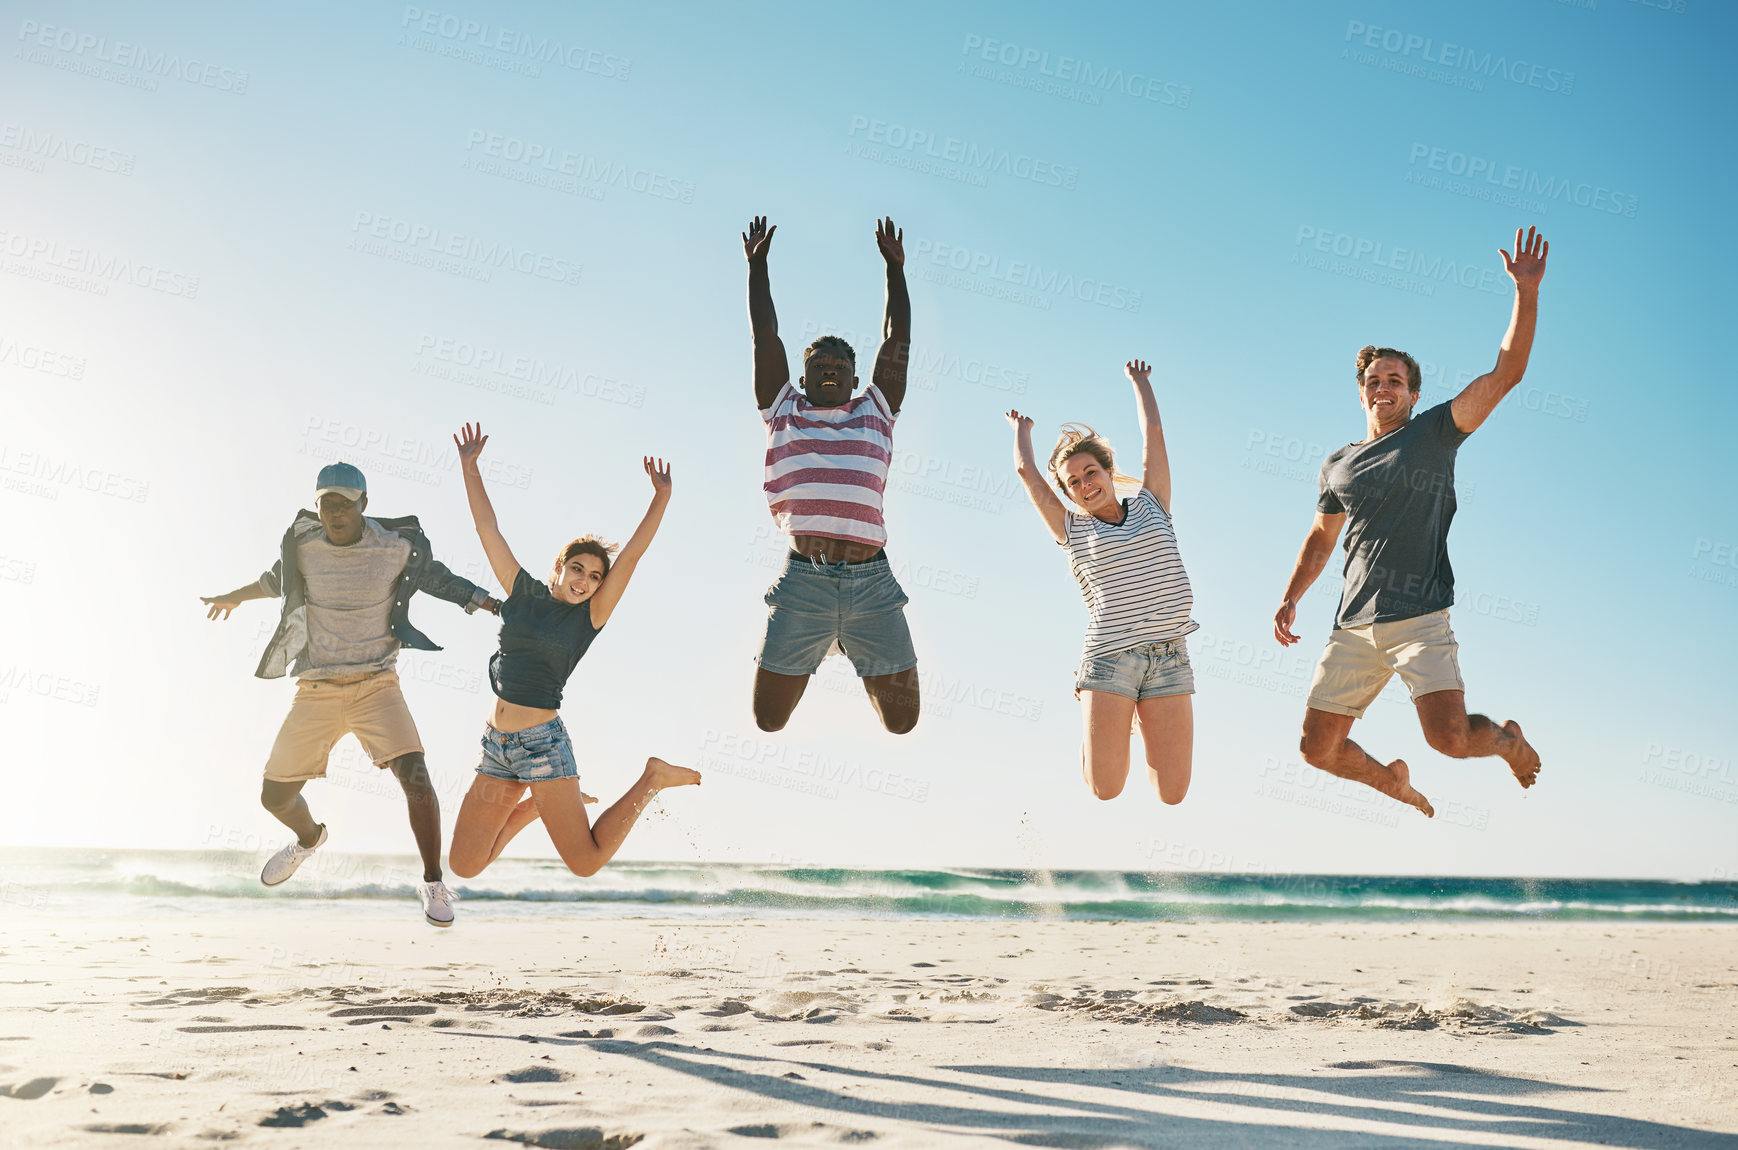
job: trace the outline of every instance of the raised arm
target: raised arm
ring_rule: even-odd
[[[874,366],[872,380],[886,398],[892,413],[900,412],[906,390],[909,358],[911,307],[903,266],[902,229],[896,229],[890,217],[877,223],[876,240],[886,265],[886,300],[883,325],[883,339]]]
[[[752,334],[754,390],[757,406],[762,409],[770,407],[790,377],[788,360],[784,346],[778,334],[777,320],[771,293],[767,259],[776,225],[769,227],[765,217],[755,217],[742,237],[749,269],[748,298]]]
[[[520,566],[499,529],[496,516],[480,473],[478,459],[488,437],[482,434],[480,426],[466,423],[461,435],[455,434],[454,440],[457,447],[469,506],[477,532],[496,579],[507,595],[511,596]]]
[[[1295,563],[1294,569],[1274,618],[1274,635],[1283,647],[1298,642],[1298,636],[1291,631],[1297,604],[1325,567],[1344,524],[1346,516],[1343,512],[1330,514],[1318,510]]]
[[[1499,403],[1521,380],[1528,363],[1535,332],[1540,282],[1544,273],[1549,245],[1534,228],[1527,228],[1525,240],[1519,228],[1516,233],[1514,256],[1500,249],[1506,271],[1515,283],[1515,299],[1510,323],[1500,348],[1495,368],[1472,381],[1451,402],[1451,411],[1456,427],[1465,434],[1478,429]]]
[[[1015,459],[1017,473],[1034,507],[1052,536],[1059,543],[1066,543],[1066,511],[1059,498],[1051,489],[1035,458],[1031,435],[1033,420],[1015,410],[1006,412],[1006,418],[1015,431]]]
[[[1137,358],[1125,363],[1125,373],[1135,388],[1141,420],[1143,440],[1143,486],[1154,494],[1168,515],[1171,503],[1171,479],[1166,446],[1159,410],[1150,381],[1151,366]]]
[[[654,487],[652,500],[641,522],[615,558],[606,577],[589,601],[593,627],[602,628],[625,592],[640,559],[648,548],[660,525],[672,492],[672,480],[669,466],[661,460],[645,456],[643,466]]]

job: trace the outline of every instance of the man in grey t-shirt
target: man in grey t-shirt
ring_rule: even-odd
[[[225,619],[242,602],[265,597],[283,597],[280,621],[255,673],[262,678],[297,677],[297,692],[265,766],[260,803],[297,837],[269,859],[261,872],[261,882],[271,887],[285,882],[328,838],[325,824],[315,822],[302,792],[306,782],[326,776],[330,750],[344,735],[353,733],[376,766],[392,771],[406,795],[412,829],[423,861],[423,882],[417,887],[427,922],[440,927],[453,923],[452,893],[443,882],[439,800],[427,770],[423,746],[394,669],[400,647],[441,649],[409,622],[408,604],[421,591],[473,611],[499,609],[489,593],[435,561],[416,518],[378,519],[366,516],[366,479],[356,467],[339,461],[322,468],[315,485],[316,513],[300,511],[282,540],[279,560],[256,581],[226,595],[202,598],[211,619]]]
[[[1366,416],[1367,438],[1329,454],[1321,470],[1317,512],[1273,621],[1275,638],[1284,646],[1299,641],[1291,629],[1298,602],[1324,568],[1342,528],[1346,529],[1344,583],[1335,625],[1312,682],[1300,743],[1304,761],[1337,776],[1361,782],[1433,816],[1433,806],[1413,787],[1405,760],[1383,764],[1348,738],[1351,727],[1396,672],[1409,689],[1428,743],[1450,757],[1500,756],[1524,788],[1534,785],[1541,761],[1514,720],[1498,725],[1482,714],[1467,714],[1454,637],[1447,622],[1454,584],[1445,541],[1455,512],[1454,465],[1457,449],[1521,380],[1530,355],[1548,246],[1535,229],[1516,233],[1515,255],[1500,253],[1517,289],[1511,321],[1493,370],[1475,379],[1454,399],[1413,416],[1422,383],[1415,358],[1393,348],[1365,346],[1357,357],[1360,400]]]

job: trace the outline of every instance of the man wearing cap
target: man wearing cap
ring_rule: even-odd
[[[367,501],[365,477],[354,465],[340,462],[323,467],[316,481],[316,512],[301,510],[283,537],[280,559],[255,582],[226,595],[203,599],[211,619],[224,619],[244,600],[283,597],[282,618],[256,669],[257,678],[279,678],[289,671],[299,679],[297,693],[265,767],[261,804],[298,837],[267,861],[260,878],[268,887],[283,883],[327,838],[326,826],[315,822],[301,791],[306,781],[325,776],[330,749],[346,734],[354,733],[376,766],[393,771],[404,789],[424,871],[419,891],[427,921],[440,927],[452,924],[451,893],[442,880],[439,804],[426,768],[422,743],[399,686],[395,667],[398,648],[441,649],[409,623],[408,602],[418,590],[462,606],[468,612],[499,609],[486,591],[436,562],[416,517],[376,519],[363,516]]]

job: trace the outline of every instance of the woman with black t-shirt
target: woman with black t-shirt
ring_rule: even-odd
[[[592,535],[575,540],[562,551],[546,584],[520,566],[500,532],[477,462],[487,437],[469,423],[455,439],[474,523],[495,576],[511,593],[501,607],[499,649],[490,662],[490,682],[498,699],[482,739],[483,757],[455,824],[448,864],[458,876],[469,878],[488,867],[518,832],[541,817],[563,861],[577,875],[592,876],[613,857],[650,799],[664,788],[701,782],[700,773],[650,757],[639,780],[592,825],[587,816],[571,739],[558,714],[566,681],[614,610],[661,521],[671,493],[670,469],[659,459],[642,461],[655,489],[651,504],[637,529],[611,565],[611,547]]]

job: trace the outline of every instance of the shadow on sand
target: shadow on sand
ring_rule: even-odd
[[[1007,1065],[944,1066],[950,1077],[878,1072],[831,1063],[731,1053],[673,1042],[594,1039],[574,1043],[793,1107],[932,1126],[937,1134],[987,1134],[1023,1145],[1065,1148],[1192,1145],[1340,1150],[1350,1147],[1448,1147],[1521,1137],[1646,1148],[1738,1147],[1733,1135],[1529,1102],[1531,1095],[1603,1092],[1439,1062],[1340,1062],[1326,1068],[1330,1073],[1238,1074],[1165,1066],[1123,1069],[1071,1069]],[[913,1100],[892,1102],[851,1095],[844,1087],[873,1083],[881,1095],[908,1089]],[[1206,1103],[1237,1109],[1231,1118],[1205,1118],[1186,1114]],[[1352,1120],[1408,1128],[1404,1134],[1346,1130]],[[789,1075],[791,1066],[836,1082],[820,1084]],[[1102,1102],[1081,1096],[1089,1090],[1121,1092]],[[1304,1116],[1305,1126],[1283,1121],[1287,1115]],[[1067,1094],[1044,1087],[1068,1087]]]

